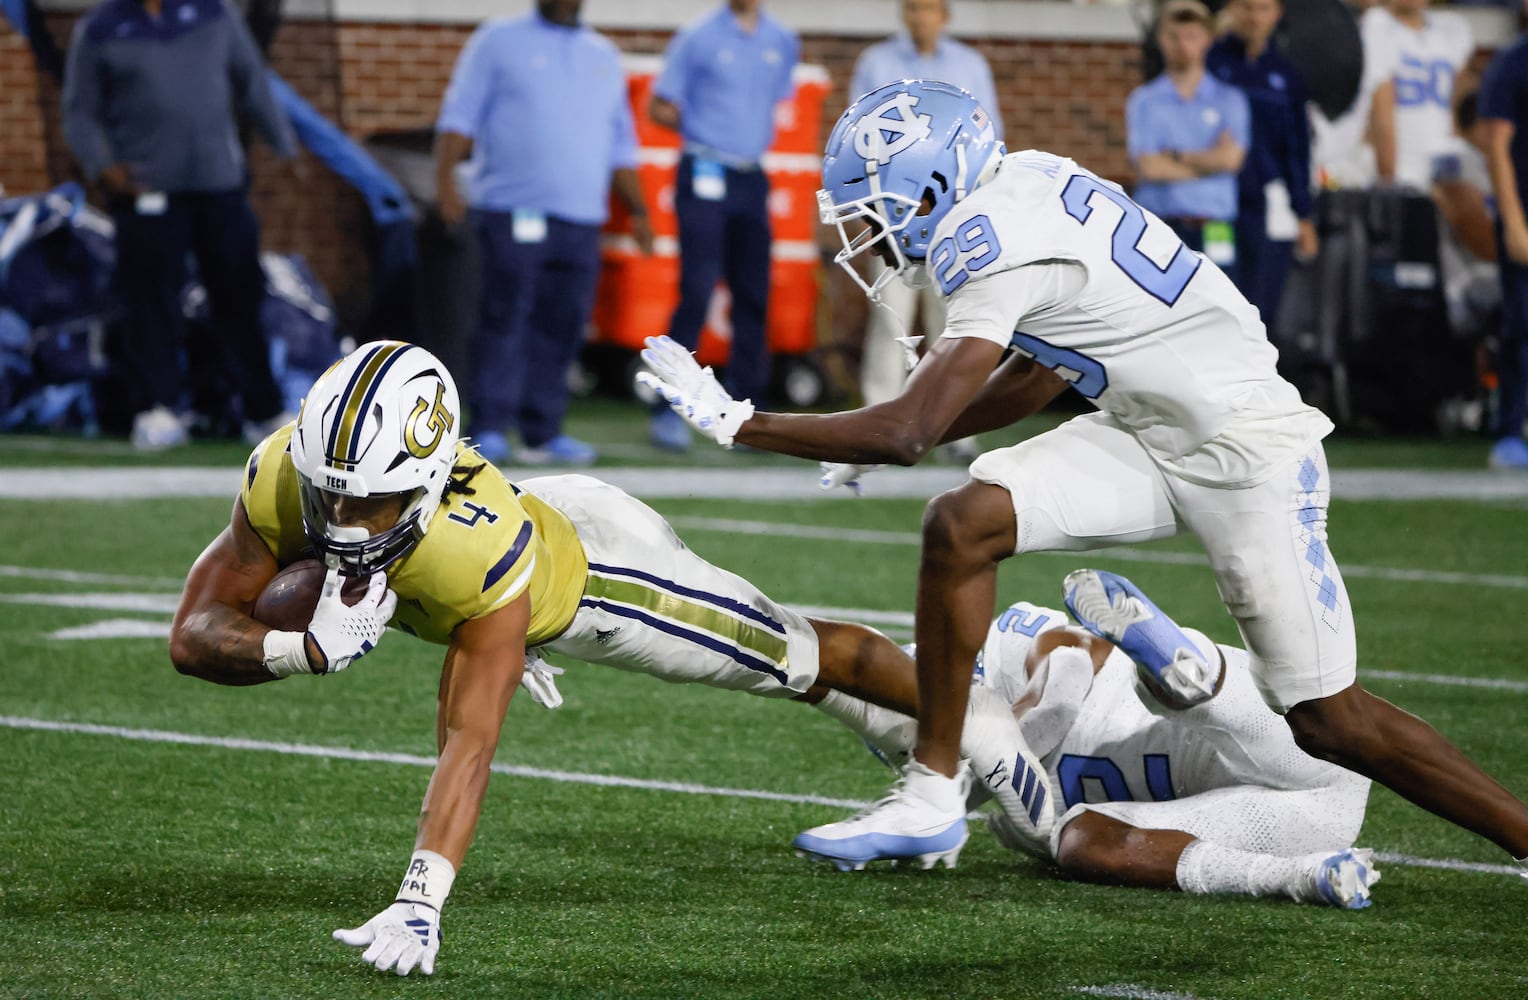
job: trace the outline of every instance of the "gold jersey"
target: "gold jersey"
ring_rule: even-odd
[[[548,642],[567,628],[578,608],[588,573],[587,559],[572,522],[557,509],[516,487],[467,445],[458,442],[455,464],[485,466],[471,481],[472,496],[448,491],[418,546],[386,570],[390,586],[399,598],[392,625],[433,643],[448,644],[456,627],[466,620],[484,616],[528,591],[532,603],[527,646]],[[289,424],[262,442],[248,460],[241,497],[251,525],[282,567],[314,555],[302,523],[298,479],[288,449],[293,426]]]

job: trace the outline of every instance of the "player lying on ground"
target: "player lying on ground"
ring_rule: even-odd
[[[958,766],[971,669],[993,613],[998,565],[1018,552],[1087,550],[1192,532],[1205,548],[1223,600],[1240,627],[1256,686],[1269,707],[1283,714],[1303,751],[1372,777],[1418,805],[1495,842],[1528,868],[1528,808],[1425,722],[1366,691],[1357,682],[1353,610],[1327,540],[1329,481],[1322,441],[1333,425],[1276,372],[1276,355],[1257,312],[1213,263],[1186,248],[1169,227],[1108,182],[1068,159],[1035,150],[1006,155],[986,113],[964,91],[932,81],[902,81],[861,97],[839,118],[824,157],[823,217],[841,227],[844,266],[870,251],[888,263],[878,287],[918,264],[949,299],[946,330],[893,401],[838,414],[754,413],[751,403],[733,400],[677,343],[656,337],[645,352],[652,385],[704,435],[824,462],[914,464],[937,444],[1013,424],[1071,387],[1100,408],[1018,445],[980,455],[967,483],[934,499],[925,513],[915,621],[919,698],[917,758],[894,793],[841,836],[880,835],[888,858],[957,850],[964,837],[965,774]],[[1163,687],[1188,700],[1209,695],[1212,666],[1193,649],[1164,649],[1150,665]],[[1089,616],[1111,635],[1130,629],[1143,605],[1128,586],[1102,592]]]
[[[297,421],[272,435],[253,452],[229,525],[204,551],[189,572],[169,643],[178,670],[217,683],[248,686],[296,674],[336,673],[374,646],[388,624],[447,647],[440,680],[437,725],[439,759],[424,800],[413,856],[395,902],[361,927],[334,934],[382,970],[431,972],[439,944],[439,912],[474,834],[493,756],[511,697],[524,678],[538,700],[558,700],[545,668],[526,663],[528,651],[539,648],[676,682],[697,682],[764,695],[818,699],[832,689],[907,712],[917,711],[913,662],[892,642],[864,626],[806,619],[688,551],[657,512],[615,488],[587,476],[546,477],[513,484],[456,437],[461,414],[453,379],[436,358],[416,345],[370,343],[331,368],[311,389]],[[332,567],[306,630],[274,631],[249,614],[277,571],[316,552]],[[351,607],[341,598],[341,573],[371,580],[367,595]]]
[[[972,710],[994,697],[1011,713],[1006,720],[969,716],[963,742],[978,745],[987,784],[1000,785],[1004,777],[1038,810],[1057,813],[1048,838],[995,812],[989,825],[1005,846],[1048,856],[1067,874],[1085,880],[1192,892],[1287,896],[1299,901],[1349,908],[1369,906],[1370,886],[1380,878],[1369,850],[1351,850],[1364,818],[1370,782],[1358,774],[1308,756],[1296,746],[1287,724],[1258,697],[1244,649],[1211,643],[1201,632],[1179,628],[1158,611],[1158,627],[1218,665],[1212,697],[1188,708],[1161,688],[1147,666],[1130,660],[1130,650],[1069,623],[1063,611],[1020,602],[1007,609],[991,624],[973,676]],[[853,727],[894,767],[911,759],[916,723],[899,713],[862,703]],[[1066,578],[1067,597],[1106,585],[1113,574],[1081,569]],[[1042,761],[1050,789],[1029,775],[1008,748],[1020,740]],[[823,835],[816,829],[797,836],[797,847],[810,854]],[[829,835],[829,858],[839,858],[843,846]]]

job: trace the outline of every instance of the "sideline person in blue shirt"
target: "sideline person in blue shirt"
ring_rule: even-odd
[[[1270,42],[1284,12],[1280,0],[1231,0],[1226,9],[1231,30],[1210,49],[1205,62],[1212,74],[1246,94],[1251,111],[1251,141],[1238,181],[1238,211],[1235,230],[1236,262],[1229,274],[1243,295],[1260,310],[1265,325],[1272,328],[1285,281],[1295,252],[1303,259],[1314,258],[1318,248],[1313,216],[1310,168],[1311,153],[1306,91],[1298,71]],[[1293,223],[1293,231],[1269,230],[1271,197],[1274,223]]]
[[[684,141],[675,187],[675,209],[678,218],[681,272],[679,302],[671,318],[669,336],[692,350],[696,348],[716,281],[724,277],[731,295],[732,340],[725,385],[736,398],[763,399],[770,372],[765,322],[770,276],[770,226],[767,207],[768,183],[761,161],[774,136],[774,107],[793,93],[791,73],[799,58],[799,41],[795,33],[761,9],[763,0],[729,0],[722,7],[685,27],[668,43],[662,72],[655,83],[649,113],[655,124],[679,131]],[[689,427],[661,402],[653,409],[652,444],[665,450],[684,451],[689,445]]]
[[[567,373],[580,347],[593,304],[600,265],[600,234],[607,217],[611,185],[632,213],[634,235],[643,253],[651,253],[653,237],[635,167],[637,162],[635,127],[618,50],[609,40],[579,23],[582,0],[537,0],[536,11],[520,18],[490,20],[473,33],[458,59],[439,114],[436,150],[438,205],[443,223],[453,227],[469,214],[481,246],[483,275],[479,327],[469,347],[475,369],[468,387],[469,433],[486,459],[502,463],[513,454],[505,431],[516,428],[522,445],[512,456],[520,464],[589,465],[598,457],[594,446],[562,433],[568,402]],[[456,187],[457,167],[471,151],[466,200]]]
[[[117,255],[114,282],[126,314],[116,361],[133,396],[126,401],[134,413],[131,442],[140,449],[155,450],[186,443],[188,434],[178,412],[187,404],[187,373],[180,362],[185,323],[180,298],[187,279],[186,260],[193,253],[227,370],[221,376],[240,397],[246,436],[255,443],[289,418],[273,376],[259,317],[266,283],[259,259],[259,224],[247,199],[248,171],[236,116],[244,115],[279,156],[291,160],[298,150],[291,126],[271,95],[261,58],[239,12],[222,0],[108,0],[80,19],[70,44],[62,102],[64,135],[84,174],[103,188],[114,221]]]
[[[1498,393],[1497,439],[1489,455],[1489,464],[1494,468],[1528,469],[1528,442],[1524,438],[1524,423],[1528,416],[1528,224],[1524,206],[1528,204],[1528,35],[1523,36],[1498,54],[1487,69],[1479,94],[1479,115],[1488,126],[1487,160],[1497,209],[1496,235],[1503,296],[1503,317],[1497,357]]]
[[[849,94],[851,101],[884,85],[904,79],[942,80],[967,90],[992,118],[999,138],[1003,137],[1003,127],[990,66],[982,53],[944,34],[950,18],[949,0],[901,0],[901,11],[905,30],[864,50],[855,63]],[[881,308],[869,310],[860,371],[861,393],[867,406],[897,397],[907,376],[904,349],[897,339],[914,333],[920,317],[925,346],[930,346],[943,330],[945,320],[944,297],[932,283],[919,289],[898,280],[882,289]],[[975,457],[973,438],[945,446],[967,461]],[[886,265],[876,260],[871,265],[873,279]]]
[[[1245,95],[1206,72],[1204,57],[1212,42],[1210,13],[1199,0],[1171,0],[1162,8],[1156,36],[1164,57],[1165,71],[1158,77],[1132,91],[1126,103],[1127,149],[1139,177],[1133,198],[1168,223],[1191,249],[1203,251],[1224,268],[1235,262],[1230,225],[1237,215],[1236,173],[1241,169],[1250,138],[1249,109]]]

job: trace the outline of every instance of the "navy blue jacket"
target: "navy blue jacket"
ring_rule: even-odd
[[[1251,107],[1251,141],[1238,182],[1240,215],[1248,216],[1265,210],[1264,186],[1270,181],[1281,178],[1288,189],[1293,210],[1302,220],[1312,215],[1309,123],[1306,110],[1307,94],[1297,69],[1270,44],[1256,60],[1248,61],[1245,43],[1237,36],[1228,34],[1216,42],[1206,57],[1207,68],[1215,77],[1244,91]]]
[[[296,144],[290,125],[271,95],[260,55],[238,12],[223,0],[164,0],[160,18],[151,18],[140,0],[108,0],[83,17],[75,29],[68,56],[63,99],[65,139],[87,175],[93,178],[112,163],[127,163],[136,181],[148,189],[170,192],[233,190],[245,184],[246,164],[238,133],[238,118],[245,115],[278,155],[295,156]]]

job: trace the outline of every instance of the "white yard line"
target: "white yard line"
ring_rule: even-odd
[[[1195,995],[1181,992],[1163,991],[1133,984],[1112,984],[1103,986],[1087,986],[1075,988],[1072,992],[1087,996],[1113,998],[1122,998],[1122,1000],[1200,1000]]]
[[[434,768],[435,757],[317,745],[213,736],[162,730],[145,729],[0,715],[0,728],[100,736],[142,742],[186,745],[297,756]],[[556,782],[813,805],[860,810],[869,802],[821,796],[732,788],[494,763],[491,770],[495,773]],[[1515,866],[1474,863],[1455,859],[1426,859],[1401,854],[1379,853],[1376,857],[1393,864],[1447,869],[1474,873],[1518,876],[1522,872]],[[1095,994],[1110,996],[1134,996],[1138,994]]]
[[[779,522],[701,517],[678,516],[667,519],[675,529],[800,539],[908,546],[918,546],[922,541],[917,533],[799,525]],[[1505,574],[1482,574],[1403,568],[1381,567],[1344,563],[1340,567],[1344,578],[1361,578],[1403,582],[1476,586],[1528,590],[1528,576]],[[1098,550],[1092,553],[1054,552],[1029,553],[1026,557],[1067,558],[1082,565],[1090,556],[1104,562],[1109,560],[1176,565],[1208,565],[1206,557],[1199,553],[1159,551],[1124,546]]]
[[[230,498],[238,491],[241,469],[226,467],[63,467],[55,468],[6,468],[0,476],[0,499],[56,500],[66,498],[101,500],[212,496]],[[845,489],[827,495],[818,488],[818,470],[813,462],[764,466],[725,463],[713,468],[598,467],[593,474],[643,499],[678,498],[854,501]],[[1333,495],[1340,500],[1419,500],[1512,501],[1528,499],[1528,476],[1482,470],[1341,469],[1332,471]],[[865,479],[867,499],[927,499],[966,481],[966,469],[957,465],[883,469]],[[513,480],[547,473],[545,469],[504,468]]]
[[[163,614],[175,611],[179,598],[177,594],[115,593],[0,593],[0,604],[64,607],[91,610]],[[75,626],[65,627],[46,633],[53,640],[78,641],[121,639],[162,639],[168,636],[170,622],[163,620],[112,618]],[[858,622],[881,627],[894,638],[912,637],[914,614],[904,611],[789,604],[795,610],[810,617]],[[1528,693],[1528,681],[1498,678],[1366,669],[1360,671],[1361,678],[1378,680]]]
[[[434,768],[437,759],[429,756],[306,744],[211,736],[171,731],[133,728],[0,715],[0,728],[57,732],[111,737],[133,741],[198,746],[328,759],[381,763]],[[490,766],[493,773],[558,782],[702,795],[763,800],[851,809],[862,808],[866,803],[847,799],[712,786],[540,768],[495,762]]]
[[[98,585],[114,585],[179,589],[184,581],[175,578],[161,577],[149,577],[40,568],[11,565],[0,565],[0,578],[41,580]]]
[[[0,604],[12,604],[150,613],[174,613],[179,601],[179,594],[115,593],[0,593]]]

